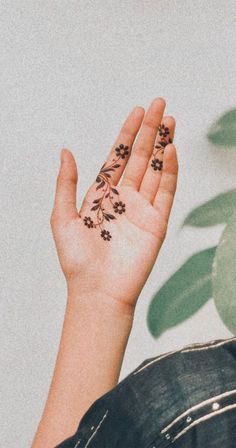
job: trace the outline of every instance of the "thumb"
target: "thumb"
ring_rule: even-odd
[[[60,155],[60,160],[61,160],[59,172],[57,177],[55,197],[54,203],[53,212],[59,219],[65,222],[74,218],[78,216],[76,205],[76,192],[78,177],[77,168],[75,160],[73,154],[67,149],[62,149]]]

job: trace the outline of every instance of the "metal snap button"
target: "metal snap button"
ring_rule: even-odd
[[[212,405],[212,410],[214,410],[214,411],[219,409],[220,408],[220,404],[218,402],[214,402]]]
[[[192,419],[189,415],[186,419],[186,422],[189,423],[193,420]]]
[[[167,434],[166,432],[165,437],[168,441],[170,438],[170,434],[168,433]]]

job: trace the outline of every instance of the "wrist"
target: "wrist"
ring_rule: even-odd
[[[132,323],[134,316],[135,309],[135,305],[129,303],[124,300],[119,299],[114,297],[99,289],[93,289],[87,286],[83,286],[77,283],[67,282],[67,302],[71,304],[75,308],[75,312],[81,310],[81,308],[85,309],[89,312],[99,314],[102,316],[106,316],[115,319],[120,319],[125,320]]]
[[[73,316],[76,328],[86,336],[81,337],[85,341],[88,337],[89,343],[89,350],[99,351],[103,361],[102,362],[103,367],[100,367],[101,372],[103,372],[103,377],[107,375],[111,379],[111,383],[107,380],[111,386],[115,384],[118,380],[119,373],[126,347],[133,324],[134,314],[134,309],[124,307],[119,303],[106,295],[102,294],[100,290],[86,293],[70,287],[68,287],[66,314],[68,316]],[[111,364],[110,368],[105,367],[110,362]],[[107,362],[103,363],[106,358]]]

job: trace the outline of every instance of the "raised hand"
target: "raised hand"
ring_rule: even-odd
[[[162,98],[155,98],[146,112],[142,107],[136,107],[130,114],[122,126],[120,133],[107,158],[89,189],[78,212],[76,205],[77,170],[74,157],[69,150],[62,150],[62,161],[58,178],[54,205],[51,217],[51,224],[60,262],[69,288],[79,290],[81,295],[88,298],[96,293],[99,300],[117,304],[125,309],[133,308],[153,266],[166,235],[168,223],[177,183],[178,165],[176,150],[172,143],[174,135],[175,121],[173,117],[164,116],[165,102]]]

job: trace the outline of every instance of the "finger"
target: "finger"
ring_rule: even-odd
[[[158,132],[153,151],[152,156],[150,157],[148,165],[139,190],[142,195],[148,200],[152,203],[155,197],[160,181],[162,173],[163,163],[163,156],[164,150],[168,143],[172,143],[174,137],[175,125],[175,119],[170,116],[165,116],[163,119],[161,124],[158,129]]]
[[[178,169],[178,163],[176,150],[175,145],[169,143],[166,147],[164,152],[163,169],[159,186],[157,193],[154,199],[153,204],[154,208],[159,211],[162,217],[168,222],[177,185]]]
[[[114,185],[117,185],[125,168],[128,159],[130,155],[132,146],[135,138],[140,127],[142,123],[143,117],[145,112],[143,108],[137,105],[133,110],[128,116],[125,121],[115,142],[108,156],[106,161],[102,167],[96,179],[101,179],[104,185],[108,182]]]
[[[144,118],[137,141],[135,143],[122,180],[120,185],[127,186],[131,186],[138,190],[142,181],[144,175],[148,164],[149,159],[152,153],[155,140],[158,128],[161,122],[165,107],[165,100],[162,98],[155,98],[152,102],[147,111]]]
[[[76,163],[73,154],[67,149],[63,149],[61,152],[61,160],[60,169],[57,177],[56,188],[53,210],[52,215],[52,220],[55,218],[59,218],[61,223],[70,220],[78,216],[76,205],[76,190],[78,178]]]

